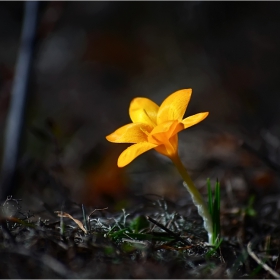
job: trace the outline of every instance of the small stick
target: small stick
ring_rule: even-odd
[[[271,268],[256,256],[256,255],[252,250],[252,242],[249,242],[247,246],[247,250],[249,255],[260,265],[262,266],[262,268],[269,272],[271,275],[277,279],[279,279],[280,278],[280,274],[279,274]]]
[[[85,227],[86,231],[87,231],[91,230],[89,228],[88,222],[87,224],[86,213],[85,208],[83,204],[81,206],[83,217]]]
[[[175,237],[176,240],[180,241],[186,245],[192,245],[191,242],[185,240],[179,236],[179,234],[173,232],[161,224],[159,223],[155,220],[148,216],[146,216],[147,220],[153,223],[168,233],[174,237]]]
[[[106,210],[109,208],[107,207],[100,209],[94,209],[90,214],[89,213],[88,220],[92,214],[96,211],[101,211]]]

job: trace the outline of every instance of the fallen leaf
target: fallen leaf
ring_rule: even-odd
[[[74,218],[69,214],[65,212],[57,211],[54,212],[60,217],[64,217],[72,219],[80,228],[81,229],[86,233],[87,233],[87,231],[84,227],[81,221],[78,220]]]

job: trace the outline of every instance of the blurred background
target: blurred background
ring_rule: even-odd
[[[112,211],[135,204],[148,194],[162,196],[182,206],[189,195],[183,187],[180,176],[168,160],[153,151],[143,154],[127,167],[119,169],[116,164],[119,155],[126,145],[109,143],[104,137],[119,127],[130,122],[128,108],[133,97],[147,97],[160,104],[170,93],[183,88],[193,88],[193,95],[185,116],[209,110],[210,116],[200,124],[180,133],[180,152],[183,161],[201,191],[205,193],[206,178],[221,180],[223,190],[233,203],[245,201],[251,193],[259,195],[279,193],[279,171],[280,157],[279,150],[280,128],[279,124],[280,52],[280,2],[202,2],[198,1],[178,2],[77,2],[48,1],[40,4],[37,41],[28,102],[21,156],[19,162],[20,186],[17,191],[17,198],[22,198],[30,210],[37,211],[48,205],[56,209],[67,200],[95,208],[108,206]],[[0,2],[0,151],[2,156],[5,124],[10,102],[11,90],[20,40],[24,2]]]

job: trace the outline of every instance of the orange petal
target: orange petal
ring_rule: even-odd
[[[157,117],[157,124],[160,124],[166,121],[175,120],[181,121],[182,120],[189,102],[191,97],[192,91],[192,89],[184,89],[175,92],[167,97],[160,106]]]
[[[156,124],[156,120],[159,107],[156,103],[147,98],[134,98],[131,103],[129,109],[129,114],[131,119],[133,123],[144,123],[153,126],[157,125]]]
[[[194,125],[200,122],[206,118],[208,116],[209,112],[201,112],[203,113],[199,113],[188,117],[181,121],[182,124],[183,122],[185,129]]]
[[[118,159],[117,165],[119,166],[117,167],[123,167],[130,163],[131,162],[137,157],[143,153],[151,149],[156,147],[157,145],[147,142],[142,142],[133,145],[129,147],[121,153],[121,154]]]
[[[148,136],[148,141],[152,143],[159,144],[157,145],[165,144],[165,142],[169,141],[170,138],[184,129],[184,125],[176,120],[174,121],[168,121],[161,124],[155,127]]]
[[[106,137],[107,140],[114,143],[137,143],[147,141],[147,135],[144,131],[150,132],[152,129],[152,127],[146,124],[138,123],[132,123],[123,126],[111,134],[107,136]]]
[[[178,152],[178,134],[176,134],[170,138],[169,141],[168,145],[161,145],[156,147],[155,150],[160,153],[166,156],[171,157],[177,154]]]

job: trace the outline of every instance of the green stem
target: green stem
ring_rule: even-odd
[[[201,195],[198,191],[188,173],[181,161],[177,153],[175,156],[170,157],[170,158],[178,170],[182,177],[184,181],[184,185],[187,189],[191,195],[192,199],[194,203],[197,207],[199,215],[203,218],[204,223],[204,227],[208,233],[208,241],[210,245],[213,245],[212,237],[213,235],[213,228],[212,219],[207,207]]]

